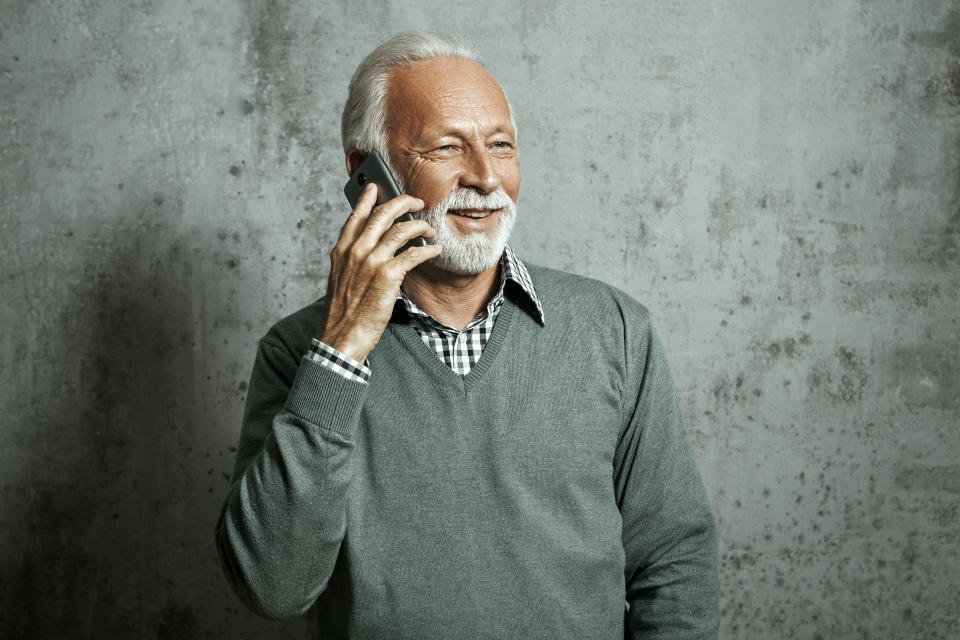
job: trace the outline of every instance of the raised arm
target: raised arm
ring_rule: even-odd
[[[217,549],[224,572],[238,596],[254,611],[271,618],[294,617],[309,608],[325,588],[332,574],[346,528],[345,501],[352,477],[350,461],[354,435],[368,386],[324,364],[324,360],[295,354],[278,336],[269,334],[260,344],[251,378],[232,483],[216,528]],[[406,271],[440,253],[440,245],[412,247],[395,256],[396,250],[416,235],[433,236],[433,230],[422,220],[392,224],[400,214],[423,207],[421,200],[403,195],[373,209],[377,191],[371,185],[358,202],[333,249],[324,325],[316,332],[320,341],[355,362],[364,360],[386,327]]]

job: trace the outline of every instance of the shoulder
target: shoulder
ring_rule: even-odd
[[[602,362],[614,371],[623,403],[635,398],[652,360],[660,360],[662,354],[650,312],[644,304],[620,289],[596,279],[528,264],[533,284],[544,308],[546,331],[558,337],[564,345],[574,345],[583,362],[590,360]],[[564,353],[569,353],[572,347],[566,346]]]
[[[551,322],[551,316],[560,321],[569,321],[573,318],[584,319],[595,327],[618,325],[625,329],[647,331],[650,325],[650,312],[646,306],[622,290],[596,279],[532,264],[525,263],[538,296],[543,306],[547,322]]]

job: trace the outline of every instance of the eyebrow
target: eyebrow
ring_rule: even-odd
[[[424,130],[419,137],[423,138],[427,135],[432,135],[438,137],[443,137],[448,136],[465,138],[470,131],[472,131],[472,127],[448,126],[433,133],[428,133],[429,130]],[[489,137],[500,134],[516,135],[512,132],[510,123],[499,123],[486,129],[480,131],[481,137]]]

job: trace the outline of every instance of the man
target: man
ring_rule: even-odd
[[[342,127],[348,173],[374,148],[384,156],[406,194],[375,207],[376,189],[368,187],[345,223],[332,253],[327,296],[275,325],[260,342],[249,388],[233,482],[217,527],[217,544],[224,572],[242,601],[270,618],[300,615],[314,605],[322,638],[715,638],[717,613],[714,521],[689,448],[665,359],[645,308],[624,294],[596,281],[522,263],[507,246],[520,184],[516,131],[506,96],[469,47],[445,35],[411,32],[393,38],[366,57],[351,81]],[[395,253],[417,235],[431,243]],[[393,222],[407,211],[416,213],[415,221]]]

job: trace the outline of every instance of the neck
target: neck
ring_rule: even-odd
[[[458,275],[441,269],[429,263],[424,263],[406,274],[402,287],[403,292],[421,309],[443,324],[461,330],[478,315],[498,290],[500,281],[499,273],[500,261],[480,274],[472,275]]]

